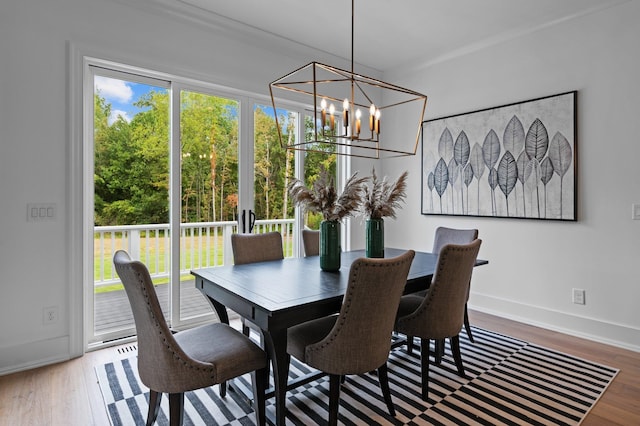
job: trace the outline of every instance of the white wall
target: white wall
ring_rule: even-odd
[[[37,1],[0,1],[0,197],[0,325],[0,374],[68,358],[78,353],[75,333],[82,318],[81,278],[78,273],[79,257],[71,253],[81,229],[80,216],[70,209],[72,198],[71,189],[78,188],[79,146],[75,146],[69,124],[72,117],[77,123],[81,116],[69,117],[70,72],[77,74],[82,70],[72,68],[70,56],[79,52],[105,59],[197,79],[268,96],[268,82],[315,59],[345,67],[345,63],[294,44],[277,51],[269,50],[272,41],[269,36],[248,31],[235,35],[225,23],[214,26],[200,25],[197,12],[185,20],[157,10],[163,0],[39,0]],[[55,221],[38,223],[27,222],[27,203],[56,203],[57,217]],[[43,307],[58,306],[60,315],[56,324],[43,326]]]
[[[640,297],[632,262],[640,260],[640,222],[630,222],[630,204],[640,200],[635,162],[640,156],[637,115],[639,62],[635,41],[640,39],[640,7],[634,2],[430,67],[388,75],[386,80],[429,93],[428,116],[437,117],[575,89],[579,90],[579,223],[453,218],[420,215],[420,156],[385,161],[375,167],[392,178],[408,167],[411,173],[410,197],[398,220],[387,222],[387,242],[392,245],[429,250],[436,225],[478,227],[484,241],[481,255],[492,262],[475,273],[471,306],[559,329],[640,349],[639,318],[632,310]],[[82,284],[75,269],[78,260],[71,256],[72,240],[81,226],[69,210],[77,165],[72,149],[68,94],[70,63],[68,41],[78,49],[108,59],[265,94],[269,81],[311,60],[323,60],[340,67],[346,64],[299,46],[269,51],[270,38],[246,33],[239,37],[224,25],[213,28],[169,17],[153,8],[149,0],[0,1],[0,219],[0,374],[65,359],[74,354],[73,330],[78,326],[78,289]],[[57,219],[51,222],[26,222],[26,204],[40,202],[56,203]],[[61,316],[55,325],[43,326],[42,309],[58,305]],[[587,289],[587,306],[570,304],[571,287]],[[355,221],[353,244],[362,247],[361,229]],[[368,173],[370,162],[356,162],[353,169]],[[402,137],[405,129],[396,126],[393,132]]]
[[[640,144],[638,136],[640,131],[640,58],[638,47],[640,36],[640,2],[628,2],[616,7],[568,21],[443,62],[388,73],[384,79],[429,94],[427,118],[437,118],[574,90],[578,90],[578,221],[574,223],[530,220],[420,216],[420,158],[387,160],[384,164],[384,174],[394,178],[407,168],[411,176],[409,201],[397,221],[386,221],[386,244],[430,250],[435,228],[440,225],[464,228],[477,227],[483,243],[479,256],[490,261],[490,265],[475,269],[470,303],[472,308],[640,351],[640,316],[637,311],[640,294],[638,267],[640,260],[640,221],[631,221],[631,205],[640,202]],[[571,304],[572,287],[586,289],[586,306]],[[395,128],[396,137],[410,137],[403,128]]]

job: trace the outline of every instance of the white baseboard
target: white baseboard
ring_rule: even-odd
[[[473,293],[468,305],[471,309],[546,329],[634,351],[640,353],[640,329],[621,324],[617,324],[596,319],[527,304],[478,293]]]
[[[70,359],[70,351],[69,336],[65,336],[56,338],[32,342],[13,346],[0,347],[0,375],[4,375],[16,372],[30,369],[58,362],[65,361]]]

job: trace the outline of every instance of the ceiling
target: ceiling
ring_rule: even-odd
[[[568,19],[599,10],[629,0],[364,0],[356,0],[355,5],[355,17],[354,58],[356,63],[384,72],[399,66],[432,62],[443,58],[470,51],[528,33],[549,25],[560,24]],[[211,12],[217,19],[223,17],[262,31],[347,59],[351,58],[351,1],[344,0],[172,0],[178,3],[207,11],[204,16]]]

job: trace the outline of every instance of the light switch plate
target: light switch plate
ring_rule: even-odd
[[[27,206],[27,221],[31,222],[40,221],[54,221],[56,218],[56,213],[57,208],[55,203],[28,203]]]

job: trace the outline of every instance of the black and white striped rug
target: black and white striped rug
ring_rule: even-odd
[[[576,425],[580,423],[616,375],[618,370],[509,337],[474,327],[475,343],[470,343],[463,332],[460,336],[461,350],[467,378],[459,378],[448,348],[441,366],[431,364],[429,402],[420,399],[420,368],[418,355],[409,356],[404,347],[393,350],[388,363],[391,392],[396,409],[396,418],[389,417],[375,375],[349,376],[341,390],[339,419],[342,424],[359,425],[447,425],[451,424],[464,425]],[[95,368],[112,425],[144,425],[148,406],[148,389],[141,383],[137,373],[136,358],[129,356]],[[222,400],[216,387],[185,393],[185,425],[254,425],[254,414],[246,399],[237,392],[231,391]],[[328,379],[324,378],[287,393],[287,425],[326,424],[328,405]],[[292,359],[291,377],[310,373],[308,367]],[[157,425],[168,425],[168,399],[165,395]],[[250,380],[248,376],[235,380],[235,385],[250,394]],[[274,416],[271,399],[266,408]]]

